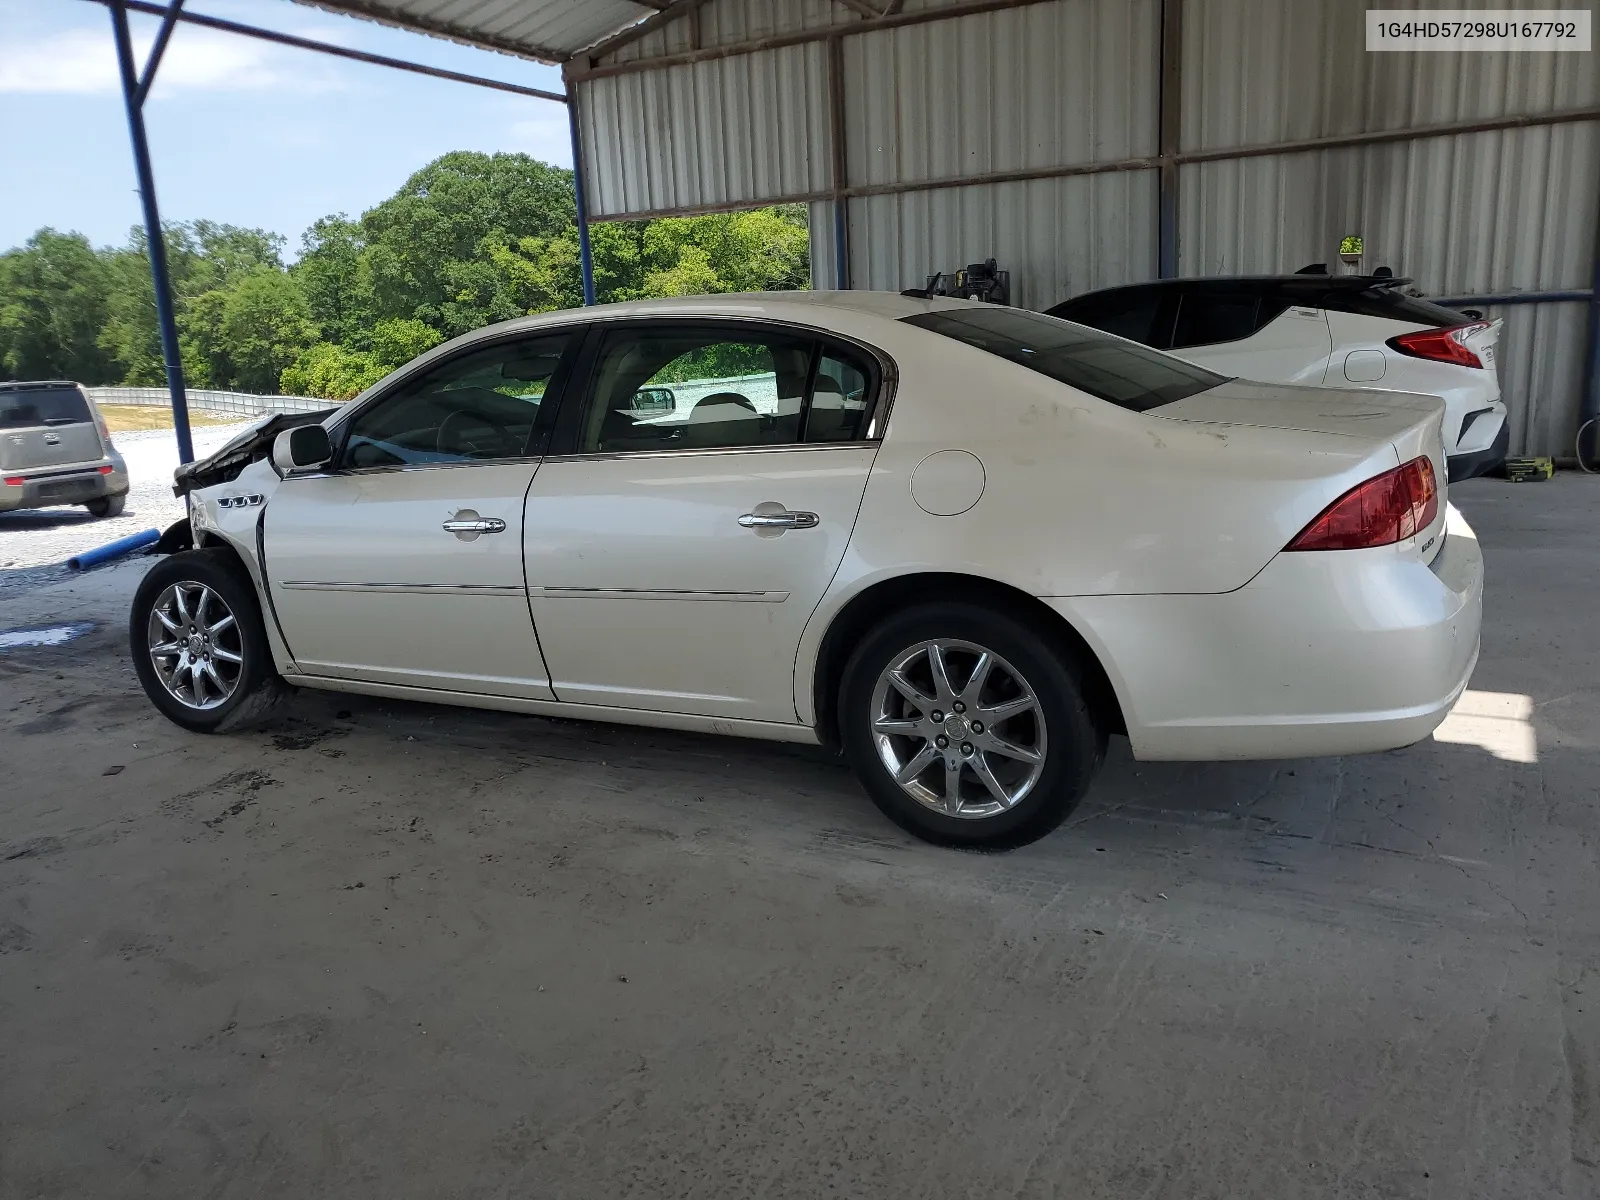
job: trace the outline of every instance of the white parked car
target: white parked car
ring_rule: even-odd
[[[330,414],[275,418],[177,476],[191,519],[167,532],[168,556],[143,579],[130,616],[134,663],[153,703],[188,730],[222,731],[263,715],[285,683],[349,692],[843,747],[875,803],[905,828],[939,843],[1005,846],[1029,841],[1057,825],[1086,791],[1114,732],[1146,760],[1290,757],[1391,749],[1426,737],[1462,692],[1477,656],[1483,565],[1472,530],[1446,502],[1439,399],[1323,391],[1313,405],[1279,387],[1234,381],[1144,347],[1044,315],[960,300],[856,292],[760,294],[643,302],[540,315],[481,330],[435,349]],[[644,401],[670,388],[674,408]]]
[[[1435,394],[1446,401],[1444,431],[1449,479],[1458,482],[1497,468],[1505,459],[1510,437],[1496,371],[1495,348],[1502,325],[1406,295],[1401,289],[1411,280],[1386,276],[1328,276],[1319,264],[1294,275],[1168,280],[1085,293],[1048,310],[1050,314],[1124,336],[1227,375],[1262,381]]]

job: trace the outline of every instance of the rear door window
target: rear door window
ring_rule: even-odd
[[[621,324],[604,332],[592,371],[589,403],[578,430],[575,450],[582,454],[706,450],[858,441],[868,438],[874,387],[872,372],[861,352],[800,331],[740,324],[650,322]]]
[[[1236,292],[1210,292],[1198,290],[1186,290],[1180,299],[1172,344],[1173,349],[1222,343],[1248,338],[1259,328],[1258,317],[1261,301],[1258,295]]]
[[[92,417],[86,398],[76,388],[33,388],[0,390],[0,428],[21,428],[45,426],[58,426],[91,423]]]
[[[902,318],[903,322],[962,342],[1129,410],[1145,411],[1209,389],[1223,383],[1226,377],[1166,354],[1076,324],[1025,310],[988,305],[979,307],[947,309]]]

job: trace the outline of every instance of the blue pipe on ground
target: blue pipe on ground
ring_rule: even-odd
[[[156,529],[149,529],[68,558],[67,565],[71,570],[84,570],[130,553],[159,541],[162,534]]]

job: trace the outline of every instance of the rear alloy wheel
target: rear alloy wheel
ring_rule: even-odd
[[[87,502],[85,506],[90,515],[97,518],[107,518],[119,516],[124,512],[126,501],[126,494],[101,497]]]
[[[875,802],[891,819],[917,835],[942,844],[1000,849],[1031,842],[1059,825],[1085,792],[1103,756],[1106,740],[1084,702],[1075,663],[1018,617],[964,603],[921,606],[890,619],[869,634],[847,667],[841,695],[841,730],[847,753]]]
[[[195,732],[216,732],[248,726],[269,714],[284,690],[274,671],[254,590],[231,561],[212,550],[194,550],[167,557],[147,573],[136,594],[130,618],[130,641],[136,673],[153,703],[174,722]]]

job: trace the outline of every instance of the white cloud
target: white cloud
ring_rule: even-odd
[[[334,85],[328,73],[285,62],[285,51],[233,34],[181,26],[170,42],[159,69],[154,90],[156,98],[179,91],[250,90],[291,87],[301,90],[326,90]],[[0,47],[0,93],[43,94],[91,94],[117,91],[121,85],[109,23],[103,32],[81,29],[27,39],[7,39]],[[134,36],[135,63],[142,68],[153,40],[153,31],[142,31]]]

